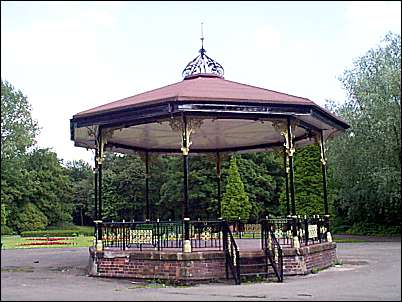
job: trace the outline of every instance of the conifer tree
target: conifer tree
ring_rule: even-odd
[[[227,180],[226,189],[223,195],[222,202],[222,215],[224,219],[229,220],[234,220],[239,218],[243,220],[247,220],[249,218],[251,207],[248,196],[244,189],[244,185],[242,181],[239,173],[235,156],[231,157],[229,171]]]

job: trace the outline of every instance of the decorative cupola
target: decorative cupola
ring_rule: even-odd
[[[196,75],[215,75],[219,77],[223,78],[224,72],[223,66],[213,59],[206,55],[206,51],[203,46],[204,37],[203,35],[202,22],[201,25],[201,48],[199,51],[199,55],[187,64],[182,73],[183,79],[192,78]]]

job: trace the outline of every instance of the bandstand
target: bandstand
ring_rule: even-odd
[[[336,260],[336,245],[330,235],[326,182],[325,140],[343,132],[349,127],[344,121],[308,99],[226,80],[222,66],[207,55],[202,43],[199,55],[184,68],[182,81],[87,110],[74,115],[70,122],[71,138],[77,146],[95,150],[95,237],[94,246],[90,247],[90,275],[104,277],[122,277],[138,279],[164,279],[172,281],[186,283],[224,279],[233,279],[237,285],[246,277],[259,275],[282,282],[284,275],[307,274],[315,268],[321,269],[329,266]],[[218,201],[220,206],[220,170],[222,156],[238,152],[267,152],[279,148],[283,149],[286,180],[287,216],[282,218],[262,217],[260,221],[226,221],[222,219],[220,207],[215,220],[202,221],[194,219],[189,212],[188,185],[189,161],[199,155],[212,154],[216,159]],[[145,162],[145,193],[146,216],[144,221],[111,222],[106,220],[102,213],[102,165],[105,151],[127,154],[140,154]],[[183,200],[177,202],[183,206],[182,221],[161,221],[151,218],[148,194],[149,182],[149,157],[155,154],[181,154],[183,161]],[[322,171],[324,212],[311,217],[301,217],[296,214],[293,156],[297,147],[315,143],[320,144]]]

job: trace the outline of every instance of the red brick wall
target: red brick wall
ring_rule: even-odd
[[[313,268],[322,269],[329,267],[336,261],[336,243],[332,242],[318,244],[305,247],[302,247],[298,250],[294,249],[285,249],[284,252],[283,262],[284,264],[284,275],[302,275],[310,273]]]
[[[97,253],[97,276],[106,277],[141,278],[142,279],[160,279],[180,281],[206,280],[221,279],[225,278],[225,259],[222,252],[198,252],[186,254],[187,253],[176,253],[147,251],[132,254],[119,252],[114,255],[110,252]]]
[[[90,253],[92,258],[90,272],[92,275],[104,277],[117,277],[141,279],[159,279],[179,281],[195,281],[221,279],[226,278],[225,269],[225,258],[222,251],[210,251],[187,253],[176,252],[178,253],[151,251],[134,252],[114,251],[106,251],[96,253],[96,262],[94,259],[95,254],[93,248],[90,248]],[[336,243],[323,243],[298,249],[288,248],[283,250],[284,275],[302,275],[310,273],[313,268],[323,269],[328,267],[336,261]],[[253,259],[253,252],[244,254],[242,263],[254,263],[263,254],[260,252],[255,252],[255,259]]]

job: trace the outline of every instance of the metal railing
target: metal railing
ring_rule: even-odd
[[[301,246],[315,244],[327,241],[327,234],[329,231],[329,217],[324,215],[323,216],[313,215],[313,217],[297,217],[275,218],[270,218],[266,219],[271,226],[272,231],[280,245],[285,246],[292,246],[294,237],[297,236]]]
[[[180,249],[183,247],[184,233],[184,223],[181,221],[177,222],[167,221],[163,221],[147,222],[104,222],[96,224],[95,234],[100,234],[104,248],[114,248],[123,250],[130,249],[152,249],[156,250],[171,249]],[[198,249],[206,248],[219,250],[223,250],[222,239],[222,221],[190,221],[190,234],[191,248]]]
[[[222,250],[223,246],[222,243],[223,231],[222,220],[210,221],[203,221],[200,220],[196,221],[190,221],[190,235],[191,245],[193,249],[201,248],[205,248]]]
[[[262,227],[263,249],[265,254],[266,260],[266,271],[268,274],[268,262],[270,263],[277,278],[279,282],[283,282],[283,255],[282,248],[277,239],[273,230],[273,224],[268,223],[267,219],[260,222]]]
[[[253,221],[248,221],[242,220],[237,220],[227,221],[231,232],[234,238],[243,239],[261,239],[261,224],[257,222]]]
[[[223,244],[225,255],[225,259],[226,278],[229,279],[229,271],[231,272],[236,284],[240,284],[241,280],[240,275],[240,254],[235,240],[232,233],[229,225],[226,221],[222,223],[223,235]]]
[[[240,220],[225,222],[222,220],[195,220],[189,222],[189,234],[192,249],[207,249],[224,250],[223,226],[224,222],[234,239],[261,239],[261,249],[264,245],[264,239],[262,225],[262,221],[266,221],[279,244],[284,247],[289,247],[293,246],[293,238],[297,236],[301,246],[315,244],[327,241],[327,233],[329,230],[329,220],[327,216],[319,216],[318,215],[308,218],[295,217],[277,218],[269,218],[256,223],[252,221],[244,221]],[[184,225],[183,221],[161,221],[157,220],[156,222],[145,221],[135,222],[101,222],[96,224],[95,234],[98,234],[97,239],[101,237],[104,248],[114,248],[123,250],[128,249],[153,249],[157,250],[170,249],[180,249],[183,247],[184,233]]]

